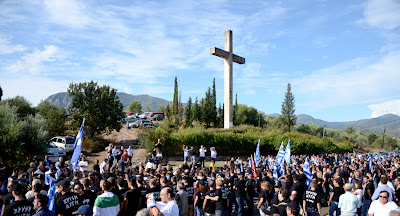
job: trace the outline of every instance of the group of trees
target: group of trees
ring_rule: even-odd
[[[84,117],[85,119],[85,127],[84,134],[89,140],[104,132],[108,133],[114,130],[119,130],[122,126],[120,122],[123,116],[123,106],[116,94],[116,90],[108,86],[98,86],[95,81],[81,83],[75,84],[71,83],[68,90],[69,96],[72,97],[72,104],[68,109],[51,104],[47,101],[42,101],[34,108],[30,102],[20,95],[16,97],[0,101],[0,158],[6,162],[11,162],[15,165],[24,165],[37,157],[41,157],[46,152],[48,140],[53,136],[60,135],[65,135],[67,128],[77,132],[79,129]],[[0,94],[2,96],[2,88]]]

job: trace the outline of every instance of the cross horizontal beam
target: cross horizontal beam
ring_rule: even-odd
[[[216,47],[212,47],[211,49],[210,47],[210,54],[223,58],[229,58],[229,52],[222,49]],[[232,54],[232,61],[237,63],[240,64],[245,64],[245,58],[239,56],[234,54]]]

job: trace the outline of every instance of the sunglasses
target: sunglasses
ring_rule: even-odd
[[[378,196],[381,198],[387,199],[389,197],[383,196]]]

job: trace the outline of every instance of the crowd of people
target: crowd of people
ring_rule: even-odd
[[[197,150],[193,147],[183,146],[183,163],[176,167],[162,164],[162,143],[158,140],[151,155],[146,161],[132,163],[133,150],[130,146],[126,149],[111,144],[106,148],[107,156],[102,162],[96,161],[92,169],[88,170],[88,163],[82,153],[77,169],[73,170],[70,161],[61,157],[57,163],[51,163],[46,156],[42,161],[31,162],[27,171],[14,167],[10,176],[5,175],[8,168],[0,162],[0,188],[1,216],[18,215],[87,215],[134,215],[195,216],[268,215],[306,215],[311,216],[320,215],[323,207],[329,208],[329,215],[359,216],[372,215],[399,215],[400,193],[400,157],[395,155],[370,156],[352,153],[341,154],[331,153],[309,156],[305,155],[291,156],[289,163],[284,162],[281,166],[281,170],[277,171],[277,158],[272,156],[263,156],[253,164],[253,158],[243,160],[239,157],[234,157],[217,165],[217,152],[215,147],[210,148],[210,166],[205,166],[207,149],[202,146]],[[52,186],[46,179],[54,178],[56,191],[52,192]],[[310,176],[302,169],[309,160]]]

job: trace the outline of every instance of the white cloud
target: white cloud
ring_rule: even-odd
[[[400,2],[395,0],[369,0],[366,5],[364,12],[364,18],[362,21],[374,27],[392,30],[400,26]]]
[[[44,67],[43,63],[46,62],[54,62],[60,56],[58,53],[59,50],[58,47],[51,45],[47,45],[49,46],[44,46],[44,50],[40,50],[36,49],[31,53],[26,54],[19,60],[15,63],[5,68],[5,71],[13,73],[24,73],[28,72],[36,75],[43,71],[43,67]]]
[[[399,100],[395,100],[382,103],[368,105],[368,108],[372,110],[371,118],[375,118],[386,114],[393,114],[400,115],[400,98]]]
[[[9,39],[7,38],[2,34],[0,34],[0,55],[5,54],[10,54],[12,53],[25,51],[27,48],[24,46],[20,44],[16,44],[16,45],[10,43]]]
[[[400,67],[400,52],[391,52],[377,60],[370,58],[358,58],[327,68],[316,71],[302,76],[293,80],[293,86],[297,89],[297,93],[302,95],[310,104],[314,109],[336,106],[341,105],[373,103],[384,100],[391,100],[399,95],[398,81],[400,78],[400,74],[398,70]]]
[[[50,21],[62,25],[79,28],[83,27],[91,23],[93,21],[90,17],[86,12],[88,11],[85,4],[81,1],[69,0],[46,0],[44,3],[45,7],[48,12],[50,16]]]

